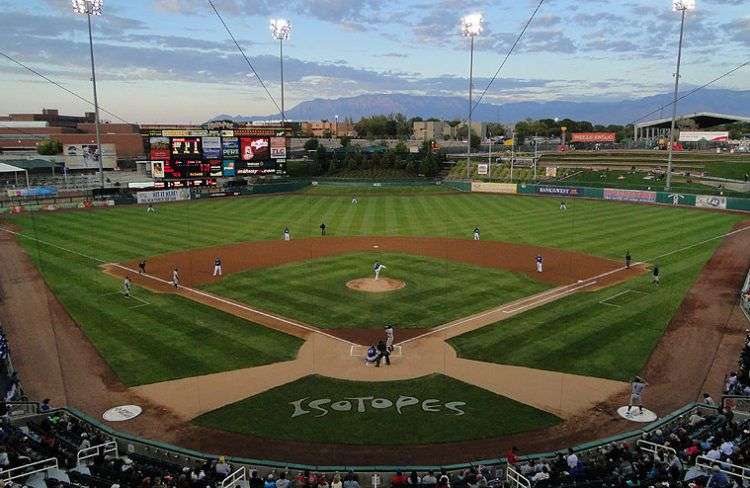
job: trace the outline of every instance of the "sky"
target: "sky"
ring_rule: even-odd
[[[460,35],[459,20],[464,14],[480,12],[485,16],[484,32],[475,39],[474,88],[483,91],[540,0],[213,0],[275,101],[266,94],[206,0],[104,0],[104,15],[92,18],[100,106],[132,123],[201,123],[217,114],[263,115],[277,113],[280,102],[279,43],[270,36],[269,18],[286,17],[294,28],[284,46],[286,108],[305,100],[385,93],[467,97],[470,41]],[[486,102],[565,100],[584,101],[635,98],[671,91],[680,25],[679,14],[671,11],[671,0],[545,0],[538,14],[485,97]],[[69,0],[0,0],[0,50],[88,99],[92,100],[86,18],[72,13]],[[686,87],[699,85],[750,59],[750,0],[697,0],[698,8],[687,15],[681,83]],[[0,114],[37,112],[46,107],[77,115],[91,107],[0,56]],[[750,67],[714,85],[721,88],[750,90]]]

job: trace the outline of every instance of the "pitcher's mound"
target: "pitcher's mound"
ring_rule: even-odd
[[[406,285],[404,281],[388,278],[381,278],[377,280],[373,278],[362,278],[348,281],[345,285],[351,289],[358,291],[374,293],[380,293],[403,289]]]

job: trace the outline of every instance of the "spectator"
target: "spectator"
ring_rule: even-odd
[[[39,408],[40,413],[45,413],[49,412],[51,408],[50,405],[50,400],[49,398],[45,398],[42,402]]]
[[[395,475],[391,477],[390,484],[391,487],[401,487],[407,485],[408,482],[407,477],[404,476],[401,471],[397,471]]]
[[[287,473],[284,472],[280,473],[279,477],[276,482],[276,488],[289,488],[291,482],[286,478],[286,474]]]
[[[720,467],[718,465],[714,465],[711,470],[711,474],[706,485],[706,488],[728,488],[730,485],[728,477],[724,473],[720,471]]]
[[[407,480],[407,484],[411,486],[417,486],[421,484],[421,479],[417,473],[416,471],[412,471],[410,475]]]
[[[572,450],[573,449],[568,449],[568,454],[566,458],[566,463],[570,470],[575,470],[578,466],[579,462],[578,457]]]
[[[343,488],[360,488],[360,485],[358,481],[355,477],[351,477],[347,476],[343,483]]]
[[[516,465],[518,462],[518,449],[516,446],[512,446],[512,447],[505,455],[505,457],[509,465]]]
[[[264,488],[276,488],[276,483],[273,474],[268,474],[264,483]]]
[[[225,460],[225,456],[220,456],[215,466],[215,472],[222,480],[231,473],[231,467]]]
[[[433,471],[429,471],[427,474],[422,477],[421,481],[422,485],[426,488],[431,488],[436,486],[438,482],[437,478],[434,475]]]
[[[257,471],[258,470],[251,470],[250,475],[250,477],[248,481],[249,484],[249,488],[264,488],[264,483],[262,477],[261,479]]]
[[[713,399],[710,395],[709,393],[704,393],[703,396],[703,403],[707,405],[710,405],[715,406],[716,404]]]
[[[342,482],[340,474],[336,473],[333,478],[331,484],[331,488],[342,488],[343,485]]]

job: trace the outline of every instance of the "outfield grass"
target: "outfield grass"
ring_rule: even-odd
[[[203,287],[209,292],[228,297],[289,317],[324,328],[382,328],[384,324],[394,324],[401,328],[437,326],[548,289],[549,285],[539,283],[522,274],[481,267],[445,260],[404,254],[368,252],[325,258],[271,268],[260,269],[229,275],[219,282]],[[349,280],[372,276],[371,266],[377,260],[387,266],[382,276],[404,281],[408,285],[400,290],[384,293],[368,293],[351,290],[345,286]]]
[[[559,422],[558,417],[476,387],[442,375],[431,375],[413,380],[388,382],[354,382],[317,376],[310,376],[200,416],[193,421],[202,426],[277,439],[347,444],[407,444],[440,443],[497,437],[553,426]],[[290,403],[305,398],[309,400],[332,399],[330,403],[323,405],[327,414],[320,410],[306,407],[308,403],[302,402],[301,407],[311,412],[293,417],[296,408]],[[337,411],[330,408],[331,403],[369,396],[364,403],[364,412],[359,412],[359,401],[353,400],[350,411]],[[400,415],[396,410],[395,404],[401,395],[418,399],[420,404],[402,407]],[[382,398],[394,403],[391,407],[378,409],[371,406],[371,398]],[[463,416],[443,406],[449,402],[466,402],[459,409],[463,411]],[[435,399],[428,407],[438,406],[439,412],[423,412],[421,401]]]
[[[10,217],[28,235],[111,263],[173,251],[235,242],[278,239],[284,226],[289,226],[296,238],[318,236],[320,220],[325,221],[332,235],[401,235],[470,238],[471,229],[480,225],[483,239],[543,245],[619,259],[627,248],[638,261],[725,233],[744,217],[682,208],[631,205],[623,203],[568,199],[568,212],[559,212],[559,198],[501,196],[457,193],[450,195],[416,194],[412,196],[388,195],[369,198],[362,194],[358,205],[352,205],[350,193],[338,197],[304,194],[204,200],[157,206],[156,214],[146,214],[143,207],[134,206],[95,211],[37,212]],[[119,289],[119,280],[103,275],[95,262],[27,240],[21,241],[57,295],[125,384],[131,385],[252,365],[258,359],[251,346],[268,353],[264,361],[286,360],[299,342],[177,297],[156,295],[140,289],[136,292],[154,305],[117,312],[100,299],[102,294]],[[554,328],[545,329],[555,351],[569,363],[556,366],[614,377],[617,369],[629,372],[639,369],[669,319],[669,313],[654,315],[653,310],[675,307],[718,241],[682,253],[677,261],[663,260],[665,282],[683,266],[679,288],[665,284],[651,310],[637,317],[652,332],[638,336],[638,341],[603,342],[596,339],[625,333],[635,326],[628,320],[626,329],[616,315],[595,324],[600,332],[586,348],[589,354],[580,354],[582,334],[554,334]],[[581,319],[567,307],[551,305],[533,313],[550,313],[543,317],[554,323],[580,324]],[[535,367],[550,367],[550,357],[530,355],[522,359],[520,349],[516,361],[538,362]],[[220,336],[229,333],[243,345],[230,355],[224,354],[231,345]],[[514,343],[495,342],[497,356],[512,354]],[[619,365],[603,367],[605,357],[620,355]],[[271,345],[280,341],[286,345],[278,350]]]

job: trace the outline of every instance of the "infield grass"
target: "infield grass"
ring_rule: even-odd
[[[471,194],[432,195],[428,192],[405,195],[361,196],[358,206],[351,203],[351,192],[341,196],[318,196],[313,193],[204,200],[157,206],[157,213],[146,214],[144,207],[134,206],[92,211],[38,212],[9,217],[24,234],[108,262],[119,262],[173,251],[244,241],[277,240],[287,225],[296,237],[318,236],[321,220],[328,225],[329,235],[438,236],[470,239],[473,227],[480,226],[483,239],[543,245],[619,259],[628,248],[637,262],[728,232],[743,216],[687,209],[568,199],[568,212],[559,212],[559,198],[524,197]],[[101,297],[120,288],[120,281],[101,273],[99,263],[28,239],[20,240],[57,296],[126,385],[141,384],[284,360],[295,354],[299,341],[180,298],[135,289],[151,305],[134,309],[117,307]],[[471,335],[457,340],[464,354],[473,345],[483,357],[536,367],[624,379],[640,368],[719,239],[662,260],[664,287],[643,297],[643,310],[637,302],[619,309],[598,304],[611,290],[592,295],[580,294],[513,319],[510,327],[489,327],[474,333],[488,336]],[[349,304],[339,303],[345,314]],[[277,286],[293,286],[289,281]]]
[[[310,376],[205,414],[193,420],[197,425],[269,438],[342,444],[408,444],[439,443],[497,437],[553,426],[561,420],[553,415],[482,389],[442,375],[431,375],[411,380],[387,382],[354,382],[318,376]],[[306,401],[299,405],[310,413],[293,416],[296,408],[290,403],[305,398],[309,400],[330,399],[328,403],[322,404],[323,410],[308,407]],[[403,406],[399,414],[395,405],[400,396],[412,397],[420,401],[415,405]],[[337,401],[350,401],[350,410],[338,411],[329,407]],[[373,398],[387,399],[393,406],[382,408],[372,408]],[[465,414],[443,407],[447,402],[466,402],[458,408]],[[427,409],[436,408],[435,412],[423,411],[422,402],[429,399],[438,400],[427,404]],[[359,400],[351,399],[364,397],[361,413]],[[388,402],[379,402],[375,405],[386,406]]]
[[[265,268],[228,275],[219,282],[203,287],[207,291],[252,305],[323,328],[382,328],[384,324],[393,324],[401,328],[437,326],[548,289],[549,285],[536,282],[523,274],[476,266],[440,259],[396,253],[366,252],[319,259],[270,268]],[[349,280],[372,276],[371,266],[376,260],[387,266],[381,276],[405,281],[407,286],[399,290],[383,293],[368,293],[349,289],[345,286]]]

